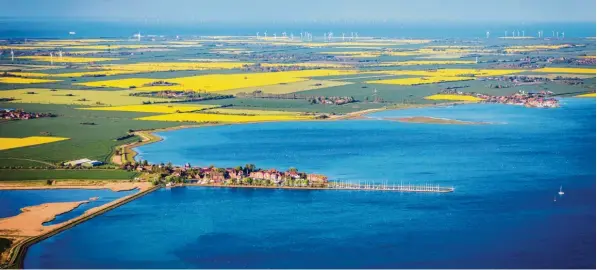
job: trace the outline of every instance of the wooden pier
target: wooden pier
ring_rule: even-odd
[[[366,184],[358,183],[358,184],[342,182],[330,182],[327,189],[348,190],[381,191],[409,192],[439,193],[445,193],[454,192],[454,187],[443,187],[439,185],[426,184],[420,185],[402,184],[404,183],[396,184],[390,184],[364,183]]]
[[[340,182],[330,182],[323,186],[285,186],[271,185],[267,186],[257,185],[241,185],[219,184],[212,184],[188,183],[168,187],[187,186],[218,187],[221,188],[246,188],[269,189],[279,189],[302,190],[343,190],[366,191],[382,191],[405,192],[437,193],[447,193],[454,192],[454,187],[444,187],[437,185],[426,184],[424,185],[418,185],[402,184],[398,185],[392,184],[359,184]]]

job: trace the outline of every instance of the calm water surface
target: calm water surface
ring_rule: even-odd
[[[547,110],[500,105],[473,105],[384,112],[369,115],[371,120],[324,122],[273,123],[188,129],[161,133],[167,140],[139,148],[143,157],[153,162],[191,163],[197,165],[233,166],[254,163],[261,167],[284,169],[293,166],[305,171],[323,173],[336,180],[349,181],[431,183],[456,187],[456,192],[449,194],[416,194],[381,192],[226,189],[190,187],[159,190],[30,247],[24,265],[30,268],[423,268],[595,268],[595,99],[563,99],[563,108]],[[494,125],[439,125],[402,123],[377,119],[403,116],[427,116],[490,122]],[[561,184],[566,195],[556,195]]]
[[[108,189],[89,190],[83,189],[53,189],[49,190],[0,190],[0,218],[8,217],[17,215],[21,212],[20,208],[37,205],[45,203],[60,202],[71,202],[88,200],[93,197],[98,197],[98,199],[82,205],[69,212],[59,215],[53,220],[44,224],[47,225],[57,224],[83,214],[87,210],[125,196],[132,194],[137,191],[129,191],[115,192]]]

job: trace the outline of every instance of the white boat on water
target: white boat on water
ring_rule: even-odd
[[[560,186],[560,189],[558,193],[560,196],[564,195],[564,192],[562,190],[562,186]]]

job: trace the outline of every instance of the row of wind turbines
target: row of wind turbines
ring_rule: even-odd
[[[343,32],[341,38],[343,42],[346,41],[353,41],[357,39],[358,39],[358,32],[350,32],[350,36],[347,36],[347,34]],[[308,32],[300,32],[300,36],[299,40],[306,41],[312,41],[313,37],[312,33]],[[332,32],[327,32],[323,33],[323,40],[330,42],[334,37],[334,33]],[[293,33],[287,34],[287,32],[282,32],[281,37],[285,39],[288,38],[293,41],[295,37]],[[256,32],[256,33],[255,37],[258,38],[262,37],[267,38],[268,34],[266,30],[265,33],[264,31],[261,37],[260,32]],[[272,35],[274,39],[278,39],[277,33],[273,33]]]
[[[50,52],[50,62],[52,66],[54,62],[54,52]],[[59,50],[57,54],[58,58],[62,60],[63,56],[63,54],[62,50]],[[10,51],[11,58],[11,62],[14,62],[14,52],[12,48]]]
[[[525,34],[525,30],[514,30],[510,33],[512,33],[510,37],[526,37]],[[564,39],[565,37],[565,32],[562,31],[560,36],[560,32],[556,30],[552,31],[552,38],[560,39]],[[544,36],[544,32],[545,31],[541,30],[537,32],[537,38],[543,38]],[[504,36],[502,37],[508,37],[509,32],[510,31],[506,30],[504,32]],[[486,33],[486,38],[489,39],[491,34],[488,30]]]

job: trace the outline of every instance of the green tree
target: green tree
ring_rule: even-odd
[[[254,171],[255,169],[255,165],[253,164],[246,164],[245,167],[245,173],[249,173]]]
[[[147,160],[143,160],[142,165],[144,166],[148,166],[148,161]]]

